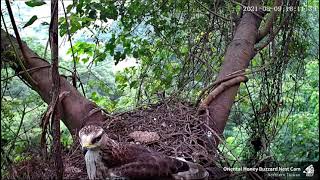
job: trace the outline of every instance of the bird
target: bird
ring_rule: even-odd
[[[166,179],[179,180],[204,180],[208,179],[209,174],[204,167],[199,164],[187,161],[185,159],[178,157],[174,157],[168,156],[156,151],[153,151],[141,145],[116,141],[110,138],[101,126],[95,125],[85,125],[79,132],[79,138],[81,147],[84,153],[86,166],[88,177],[90,180],[101,179],[137,180],[150,179],[155,179],[162,180]]]

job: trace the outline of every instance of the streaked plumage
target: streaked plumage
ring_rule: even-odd
[[[85,155],[86,165],[89,179],[105,179],[109,177],[120,177],[117,179],[177,179],[182,180],[203,179],[207,179],[208,173],[201,165],[194,163],[185,161],[184,159],[171,157],[149,150],[145,147],[133,144],[119,143],[109,138],[100,126],[89,125],[81,129],[79,133],[80,141],[82,148],[88,150]]]

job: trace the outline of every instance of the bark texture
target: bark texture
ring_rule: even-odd
[[[256,41],[258,33],[258,30],[263,14],[262,12],[246,12],[242,17],[239,24],[237,28],[233,39],[227,49],[224,61],[216,81],[219,81],[225,78],[232,73],[237,71],[246,69],[248,66],[251,59],[255,56],[254,45]],[[224,91],[220,94],[210,103],[208,108],[210,116],[212,120],[209,122],[209,126],[216,130],[220,136],[223,132],[232,106],[240,84],[238,84],[231,87]]]
[[[32,78],[32,79],[36,81],[37,85],[32,84],[31,88],[37,92],[45,102],[49,104],[51,102],[52,94],[51,90],[52,86],[52,77],[50,68],[50,64],[46,61],[42,59],[34,52],[23,42],[23,47],[25,51],[28,58],[24,59],[21,53],[21,51],[18,47],[16,39],[11,35],[8,36],[6,32],[1,29],[1,60],[7,62],[11,67],[13,69],[18,73],[23,72],[21,66],[19,66],[17,62],[17,58],[14,54],[13,48],[10,43],[9,36],[18,53],[19,57],[28,71]],[[90,113],[91,112],[98,107],[95,103],[91,102],[82,95],[64,78],[60,75],[60,92],[70,92],[67,96],[63,98],[62,103],[63,114],[62,115],[62,120],[73,135],[80,129],[82,125],[82,120],[86,120],[83,124],[92,123],[102,123],[105,118],[102,112]],[[27,81],[29,85],[31,84],[26,76],[26,73],[22,73],[20,77],[23,81]],[[89,113],[91,115],[88,117]]]

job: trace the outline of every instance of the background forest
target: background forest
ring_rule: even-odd
[[[184,1],[165,0],[161,1],[103,1],[77,0],[75,1],[59,1],[59,72],[72,84],[75,71],[77,78],[76,88],[86,97],[111,114],[128,111],[165,101],[172,98],[184,102],[189,102],[195,105],[208,94],[208,90],[216,79],[224,59],[227,48],[231,42],[237,23],[231,23],[242,10],[241,4],[236,1]],[[279,163],[289,163],[319,160],[319,1],[299,1],[299,7],[275,37],[266,44],[262,41],[262,46],[251,61],[246,71],[249,81],[241,84],[230,113],[223,135],[224,143],[219,144],[219,151],[225,154],[227,159],[237,158],[250,164],[250,159],[257,157],[261,159],[268,157]],[[36,91],[32,90],[18,75],[9,62],[3,61],[1,56],[1,166],[2,176],[6,174],[12,165],[28,159],[33,155],[41,152],[40,141],[42,129],[40,125],[42,117],[48,106]],[[16,1],[11,4],[22,39],[36,53],[50,62],[50,47],[46,47],[50,20],[50,14],[44,15],[38,12],[50,11],[50,1]],[[64,149],[70,148],[73,143],[72,135],[61,121],[61,142]],[[4,1],[1,1],[1,29],[5,24],[10,34],[13,34],[12,28]],[[280,26],[288,13],[282,10],[275,24]],[[255,142],[263,142],[259,151],[255,151]],[[266,1],[263,6],[272,7],[272,1]],[[283,1],[284,7],[289,1]],[[69,38],[73,44],[71,48]],[[51,143],[50,136],[47,143]]]

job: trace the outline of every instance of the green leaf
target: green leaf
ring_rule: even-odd
[[[138,58],[139,56],[139,55],[138,51],[133,51],[133,56],[134,58]]]
[[[131,42],[128,40],[124,40],[123,45],[124,47],[130,51],[131,47]]]
[[[186,46],[182,46],[180,49],[181,53],[186,54],[188,51],[188,47]]]
[[[97,62],[101,62],[101,61],[105,60],[105,59],[107,55],[106,53],[103,53],[99,55],[96,60]]]
[[[83,27],[89,26],[91,21],[94,20],[88,17],[82,17],[81,19],[81,23]]]
[[[44,1],[40,0],[32,0],[25,2],[25,4],[31,7],[40,6],[46,4]]]
[[[70,24],[71,26],[70,31],[72,34],[76,32],[78,30],[82,28],[80,22],[79,23],[80,19],[77,15],[72,15],[70,19],[71,19],[71,24]]]
[[[90,60],[87,58],[83,58],[82,61],[84,63],[86,63]]]
[[[42,22],[41,25],[49,25],[49,23],[47,22]]]
[[[83,4],[83,0],[80,0],[76,7],[76,12],[79,13],[80,16],[82,16],[84,12],[83,8],[84,2]]]
[[[136,81],[132,81],[129,86],[130,86],[130,90],[132,88],[137,88],[138,82]]]
[[[128,78],[124,75],[126,74],[119,74],[121,73],[117,74],[116,81],[117,81],[121,83],[127,83],[128,82]]]
[[[22,27],[24,28],[31,25],[38,19],[36,15],[35,15],[30,18],[30,20]]]
[[[66,26],[67,28],[66,22],[64,17],[60,17],[58,22],[59,26],[59,27],[60,32],[59,33],[61,37],[65,34],[67,33],[67,31]]]
[[[228,137],[226,140],[226,141],[229,145],[233,143],[235,139],[234,137]]]
[[[71,5],[68,5],[66,9],[68,14],[69,13],[70,13],[74,5],[73,4],[69,4]]]
[[[120,52],[116,52],[115,56],[114,54],[115,65],[117,65],[121,60],[125,59],[126,55]]]
[[[97,92],[92,92],[91,97],[93,98],[97,97]]]
[[[94,19],[98,18],[97,17],[96,12],[97,14],[96,10],[92,9],[89,13],[89,18]]]
[[[101,10],[100,15],[100,19],[104,20],[106,22],[109,20],[107,19],[112,19],[116,20],[118,16],[117,8],[112,4],[113,5],[109,5],[106,9]]]
[[[100,12],[100,19],[104,21],[105,22],[107,22],[108,21],[107,16],[107,12],[103,10],[103,11]]]
[[[114,50],[116,46],[114,43],[115,43],[115,39],[114,36],[108,41],[110,42],[106,43],[105,48],[105,50],[110,52],[111,56],[112,54],[113,56]]]

